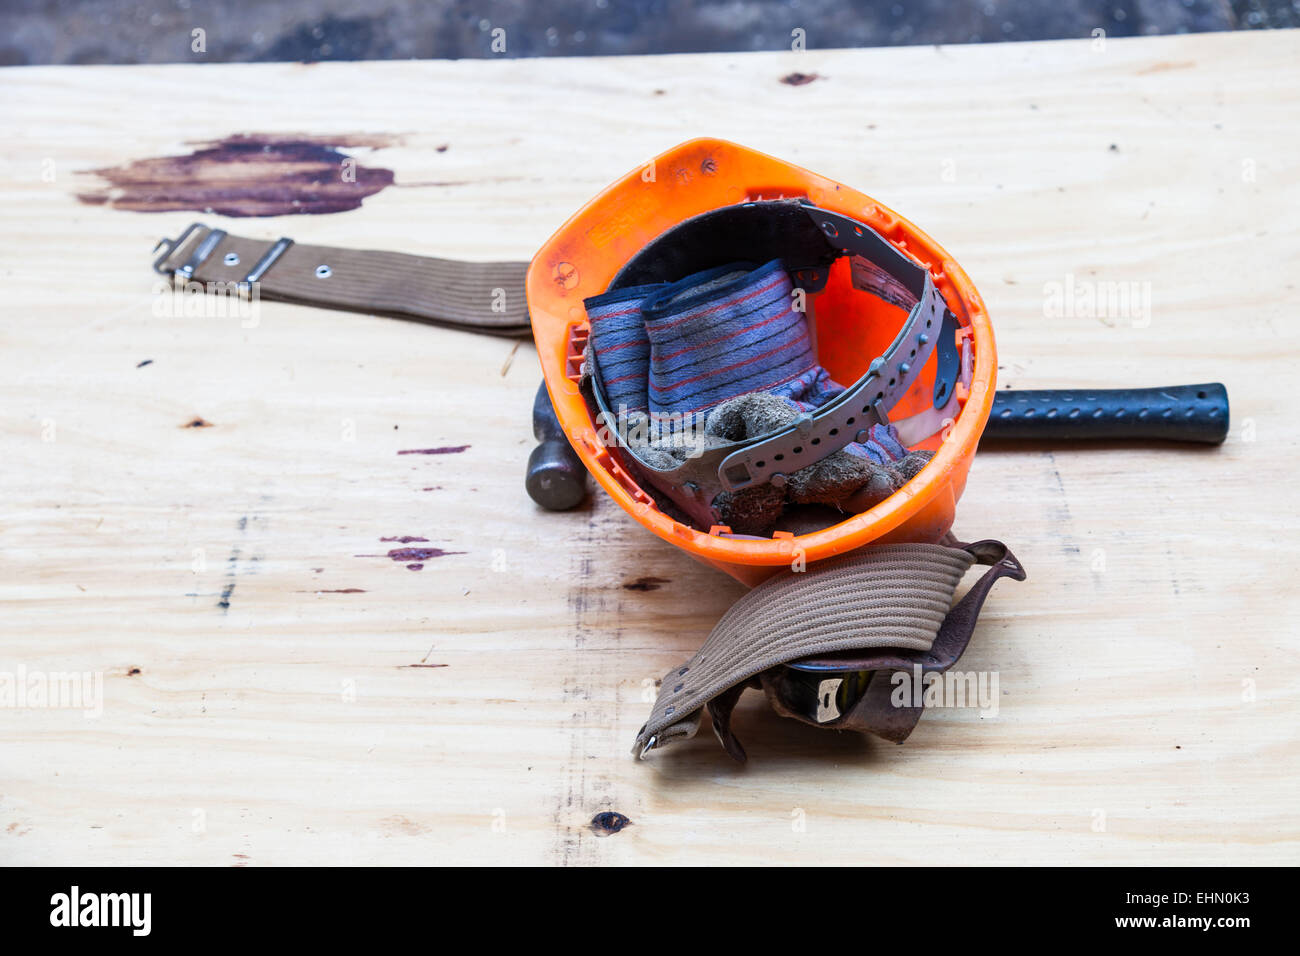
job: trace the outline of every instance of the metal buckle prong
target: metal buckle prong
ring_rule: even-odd
[[[161,248],[165,249],[162,255],[157,258],[153,264],[154,271],[162,275],[170,275],[175,271],[164,268],[164,264],[178,248],[183,248],[190,236],[196,229],[207,228],[203,223],[193,222],[185,229],[177,239],[161,238],[152,250],[156,252]]]
[[[183,248],[189,237],[198,228],[208,228],[203,223],[194,222],[175,240],[161,239],[154,249],[155,253],[161,247],[166,247],[166,251],[154,263],[155,272],[165,275],[170,274],[183,280],[190,280],[197,269],[210,256],[227,234],[224,230],[209,229],[208,234],[198,243],[189,259],[182,265],[172,270],[165,269],[164,263],[179,249]]]

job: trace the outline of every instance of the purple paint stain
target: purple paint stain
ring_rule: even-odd
[[[360,207],[363,200],[394,184],[394,174],[390,169],[364,167],[352,159],[350,178],[338,175],[348,158],[337,147],[357,146],[375,148],[392,145],[391,138],[342,134],[333,136],[237,134],[218,141],[201,143],[190,155],[145,158],[112,168],[92,170],[104,182],[100,188],[77,195],[80,202],[123,210],[150,213],[185,210],[236,217],[252,217],[343,212]]]
[[[399,450],[396,454],[401,455],[419,454],[428,455],[454,454],[463,452],[471,447],[469,444],[457,446],[445,446],[423,449],[417,449]]]
[[[389,551],[387,556],[395,561],[422,561],[451,554],[463,554],[464,552],[445,551],[439,548],[400,548]]]
[[[385,555],[373,554],[359,554],[354,557],[386,557],[396,562],[422,562],[434,558],[450,555],[457,555],[467,553],[459,551],[448,551],[438,548],[398,548],[388,551]]]
[[[415,571],[423,570],[424,564],[422,563],[412,563],[406,565],[407,569]]]

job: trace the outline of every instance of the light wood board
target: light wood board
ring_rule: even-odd
[[[1275,32],[1112,41],[617,59],[12,69],[0,73],[0,272],[5,293],[0,352],[0,671],[102,673],[103,715],[36,707],[0,709],[0,864],[690,863],[1298,863],[1297,627],[1297,282],[1300,278],[1300,34]],[[537,362],[529,345],[370,317],[262,302],[259,322],[155,316],[149,249],[197,217],[241,234],[468,258],[527,258],[587,197],[665,148],[698,134],[733,139],[860,188],[919,223],[960,261],[982,291],[997,330],[1001,386],[1121,386],[1223,380],[1232,395],[1233,433],[1222,448],[981,449],[958,513],[957,533],[1009,541],[1030,577],[996,586],[963,667],[999,673],[999,712],[933,711],[904,746],[817,731],[777,717],[752,693],[737,713],[750,764],[734,766],[708,733],[637,763],[627,753],[661,675],[696,648],[742,588],[646,533],[607,500],[566,515],[539,512],[521,488]],[[396,136],[400,144],[356,154],[398,180],[353,212],[263,220],[128,212],[78,203],[96,168],[189,151],[189,143],[249,132]],[[1137,283],[1151,309],[1123,316],[1048,314],[1051,283]],[[449,552],[414,572],[384,555],[404,535]],[[601,838],[587,824],[604,810],[623,812],[633,825]],[[462,453],[399,456],[399,450],[463,445]],[[802,87],[778,81],[793,70],[820,76]],[[655,591],[626,588],[645,576],[664,580]]]

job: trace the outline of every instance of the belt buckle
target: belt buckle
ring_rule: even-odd
[[[210,257],[227,235],[225,230],[211,228],[199,222],[193,222],[175,239],[161,238],[152,251],[165,250],[154,262],[153,267],[157,273],[186,281],[190,280],[201,265]],[[238,283],[239,287],[246,292],[255,283],[259,282],[266,272],[295,241],[287,237],[281,237],[271,245]],[[177,250],[182,248],[197,229],[208,229],[208,233],[195,247],[194,251],[184,264],[169,270],[164,264]]]
[[[156,252],[161,248],[166,249],[153,263],[153,270],[161,275],[168,275],[186,280],[192,278],[196,270],[212,253],[226,235],[225,230],[213,229],[199,222],[192,222],[176,239],[164,238],[159,240],[152,251]],[[182,248],[197,229],[209,229],[208,234],[198,243],[189,259],[182,265],[170,270],[166,268],[165,263],[177,250]]]

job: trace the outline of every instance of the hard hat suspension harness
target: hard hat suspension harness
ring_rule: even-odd
[[[940,411],[947,407],[962,369],[957,343],[958,325],[927,270],[906,257],[870,227],[851,218],[797,200],[748,203],[703,214],[670,231],[626,265],[606,294],[681,276],[668,270],[681,269],[694,250],[707,248],[710,260],[723,256],[729,261],[779,259],[809,297],[823,288],[831,262],[848,255],[882,273],[905,293],[910,312],[892,343],[855,383],[816,409],[799,413],[790,426],[751,440],[696,444],[676,467],[655,467],[624,435],[615,433],[641,476],[703,530],[722,523],[714,502],[720,492],[734,493],[768,483],[783,488],[791,474],[815,464],[852,443],[867,443],[874,425],[889,423],[889,412],[914,383],[932,352],[940,346],[933,405]],[[606,425],[627,421],[611,403],[598,360],[587,363],[592,397]],[[944,419],[925,415],[935,425],[934,432]]]

